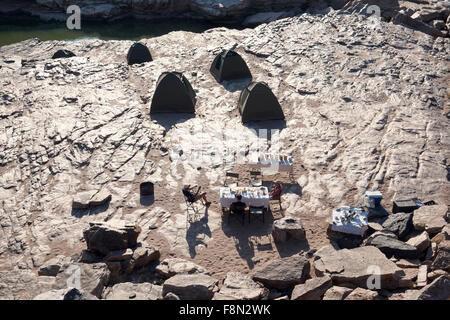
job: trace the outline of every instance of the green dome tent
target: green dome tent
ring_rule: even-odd
[[[146,62],[149,62],[153,60],[149,50],[144,44],[140,43],[134,43],[130,48],[127,55],[127,61],[128,65],[138,64]]]
[[[210,71],[215,78],[220,82],[224,80],[230,80],[244,78],[251,78],[252,76],[250,71],[247,65],[240,55],[234,51],[230,50],[220,52],[220,54],[216,56],[210,68]]]
[[[182,73],[174,72],[163,72],[160,76],[157,82],[155,92],[153,96],[150,113],[195,113],[195,92],[187,79]]]
[[[278,101],[266,83],[262,82],[253,82],[243,89],[240,95],[238,107],[242,118],[242,122],[244,123],[252,121],[275,120],[284,120],[284,114]]]

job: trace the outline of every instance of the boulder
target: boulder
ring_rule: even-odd
[[[332,278],[326,275],[322,277],[318,277],[307,280],[304,284],[300,284],[296,286],[293,291],[291,296],[291,300],[320,300],[327,290],[332,287]]]
[[[209,274],[204,268],[190,261],[185,260],[180,258],[166,258],[156,267],[155,271],[162,277],[167,279],[176,275],[183,274]]]
[[[393,256],[397,258],[407,258],[414,259],[419,257],[419,253],[416,247],[413,246],[399,240],[383,235],[379,235],[368,241],[364,244],[367,246],[374,246],[376,247],[387,256],[389,257]]]
[[[447,271],[450,271],[450,240],[446,240],[446,241],[441,242],[438,246],[436,255],[431,265],[431,270],[435,270],[439,269]]]
[[[426,265],[421,265],[418,270],[417,279],[417,288],[421,288],[427,285],[428,266]]]
[[[105,257],[106,262],[107,261],[122,261],[131,259],[131,258],[133,255],[133,251],[129,248],[125,249],[118,250],[112,251]]]
[[[382,288],[390,289],[394,289],[398,287],[398,281],[402,273],[401,269],[397,267],[395,263],[391,261],[377,248],[373,246],[367,246],[358,248],[337,250],[330,246],[326,246],[316,252],[315,256],[314,267],[315,272],[317,276],[329,275],[332,279],[334,285],[342,285],[356,287],[367,287],[367,280],[372,276],[374,272],[371,268],[376,265],[379,269],[379,275]]]
[[[106,294],[104,294],[106,300],[156,300],[162,297],[162,286],[155,285],[151,283],[137,283],[126,282],[122,283],[116,284],[109,289]]]
[[[105,190],[92,190],[80,192],[76,194],[73,198],[72,204],[72,208],[77,209],[86,209],[92,206],[97,206],[102,205],[108,203],[111,199],[111,194]]]
[[[154,261],[158,260],[160,257],[160,251],[155,248],[150,246],[147,246],[143,247],[139,247],[135,249],[133,253],[132,258],[133,259],[135,264],[135,268],[139,268],[145,266]]]
[[[445,240],[450,240],[450,224],[448,224],[442,229],[442,233],[443,235]]]
[[[294,256],[278,259],[271,262],[263,268],[255,272],[252,278],[270,288],[280,289],[280,290],[292,288],[296,285],[304,283],[309,276],[310,268],[310,264],[308,260],[302,256],[298,255],[294,255]]]
[[[39,268],[38,273],[39,276],[56,276],[63,265],[70,262],[70,258],[66,257],[62,255],[59,255],[47,261]]]
[[[97,252],[103,255],[108,255],[111,251],[122,250],[135,247],[137,243],[137,238],[141,231],[141,227],[131,224],[125,224],[117,222],[113,223],[99,222],[93,222],[88,229],[84,231],[83,235],[87,245],[87,248],[92,251]]]
[[[67,288],[63,289],[57,289],[48,291],[44,293],[40,294],[33,298],[33,300],[98,300],[98,298],[91,294],[83,291],[76,288]]]
[[[306,236],[305,230],[300,219],[292,217],[285,217],[275,221],[272,228],[272,235],[275,242],[283,243],[290,237],[300,240],[305,240]]]
[[[106,264],[102,263],[89,264],[77,263],[64,265],[56,277],[53,289],[61,289],[69,287],[75,287],[81,291],[92,294],[98,298],[100,298],[105,287],[109,282],[110,272]]]
[[[347,300],[377,300],[379,297],[378,293],[375,291],[370,290],[362,288],[356,288],[344,299]]]
[[[226,277],[222,286],[219,292],[214,295],[214,300],[260,300],[268,296],[268,290],[261,285],[257,283],[247,276],[241,273],[237,272],[229,272]]]
[[[213,298],[214,294],[217,290],[216,285],[218,281],[210,276],[203,274],[180,274],[172,277],[165,281],[163,285],[163,289],[162,293],[165,297],[169,292],[174,294],[182,300],[209,300]]]
[[[432,281],[439,277],[443,275],[448,275],[448,272],[447,272],[443,270],[435,270],[430,272],[429,272],[427,276],[428,280]]]
[[[424,252],[430,246],[431,242],[428,233],[425,231],[418,235],[410,238],[406,243],[417,248],[417,251],[420,253]]]
[[[334,286],[332,287],[326,291],[323,297],[323,300],[342,300],[346,298],[348,294],[349,294],[354,290],[346,287]]]
[[[416,300],[448,300],[450,296],[450,277],[443,275],[434,280],[434,281],[420,290],[417,295]]]
[[[412,222],[415,229],[420,231],[424,230],[431,234],[437,233],[441,231],[447,224],[445,218],[447,214],[448,209],[447,205],[434,205],[430,206],[424,206],[414,211],[414,214]]]
[[[400,260],[396,262],[396,265],[401,268],[417,268],[420,266],[421,262],[419,259],[400,259]]]
[[[384,230],[392,232],[396,234],[398,238],[403,239],[412,229],[412,223],[413,213],[399,213],[390,215],[382,224]]]
[[[75,55],[74,53],[68,50],[62,49],[60,49],[53,54],[52,59],[67,58],[74,57]]]

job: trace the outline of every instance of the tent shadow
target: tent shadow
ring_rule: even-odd
[[[150,115],[150,119],[155,121],[160,125],[164,127],[166,131],[169,131],[174,125],[182,123],[189,120],[193,118],[195,118],[195,114],[187,113],[160,113],[156,114],[152,114]]]
[[[71,215],[77,218],[82,218],[83,216],[90,215],[94,215],[102,213],[106,211],[109,207],[110,200],[106,203],[101,205],[95,206],[89,206],[88,208],[84,209],[80,209],[72,208]]]
[[[219,83],[228,91],[231,92],[241,91],[249,85],[252,81],[252,77],[242,79],[230,80],[225,80],[220,83],[218,80],[214,77],[218,83]]]
[[[268,130],[268,138],[270,141],[271,137],[271,133],[270,130],[280,130],[280,131],[286,128],[286,121],[284,120],[265,120],[263,121],[259,121],[249,122],[243,123],[243,125],[250,129],[255,130],[257,135],[259,131],[260,130],[264,130],[262,129]]]

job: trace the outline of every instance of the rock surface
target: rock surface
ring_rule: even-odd
[[[140,227],[131,224],[115,223],[90,223],[90,227],[82,233],[87,245],[87,249],[107,256],[111,251],[124,250],[135,247],[137,244],[137,238],[141,231]]]
[[[268,290],[261,285],[257,283],[247,276],[237,272],[230,272],[225,279],[220,291],[215,294],[213,300],[260,300],[268,296]]]
[[[217,285],[217,280],[208,275],[202,274],[182,274],[180,275],[176,275],[170,278],[164,282],[162,294],[165,296],[169,293],[172,293],[179,297],[182,300],[209,300],[213,298],[214,294],[217,290],[216,283]]]
[[[431,206],[424,206],[414,211],[413,223],[416,230],[424,230],[431,234],[440,232],[446,225],[447,223],[444,218],[446,217],[448,210],[447,205],[435,205]]]
[[[115,285],[108,289],[104,296],[106,300],[156,300],[162,297],[162,286],[155,285],[150,283],[139,283],[124,282]]]
[[[156,268],[156,272],[164,278],[169,278],[176,275],[183,274],[208,274],[208,272],[202,267],[190,261],[179,258],[167,258],[160,262],[160,264]]]
[[[325,292],[324,297],[323,295],[323,300],[343,300],[354,290],[346,287],[334,286],[333,286]]]
[[[378,248],[371,246],[362,247],[353,249],[346,249],[336,250],[330,246],[318,250],[315,256],[314,267],[315,272],[318,276],[329,275],[332,279],[334,285],[349,285],[363,287],[367,287],[367,280],[374,272],[370,270],[371,266],[378,266],[377,274],[380,276],[381,287],[387,289],[394,289],[398,287],[398,281],[402,270],[396,266],[394,262],[390,261]]]
[[[230,240],[230,230],[220,228],[220,209],[217,203],[212,203],[208,217],[187,229],[180,191],[184,179],[207,186],[209,194],[216,194],[226,167],[222,162],[188,162],[182,166],[171,158],[172,151],[180,144],[184,156],[190,156],[192,141],[179,143],[179,137],[203,127],[204,150],[212,150],[223,143],[222,131],[230,134],[234,141],[245,142],[244,150],[256,144],[251,126],[243,125],[236,107],[242,83],[218,85],[209,72],[210,62],[222,48],[236,45],[236,49],[245,59],[255,77],[268,83],[280,101],[287,119],[277,135],[281,149],[293,156],[294,162],[302,165],[295,174],[301,189],[294,184],[283,196],[283,209],[289,215],[301,218],[307,233],[309,249],[319,249],[328,242],[325,233],[330,210],[343,203],[355,204],[368,188],[382,190],[386,204],[397,198],[429,198],[448,204],[449,185],[447,173],[449,142],[441,133],[449,131],[447,98],[448,38],[434,38],[403,26],[381,21],[381,29],[372,29],[365,16],[342,11],[331,11],[318,14],[306,13],[244,30],[217,28],[203,33],[175,32],[153,39],[142,39],[155,55],[155,61],[128,68],[124,57],[132,42],[89,40],[70,42],[29,40],[0,48],[0,268],[1,276],[0,297],[7,299],[31,298],[50,289],[55,277],[37,277],[37,271],[53,252],[69,257],[86,248],[79,238],[90,222],[120,220],[142,225],[141,240],[151,239],[163,245],[224,278],[229,271],[248,272],[252,261],[270,261],[280,255],[276,246],[264,252],[254,249],[254,257]],[[167,121],[148,117],[149,107],[158,75],[175,67],[187,75],[197,94],[196,117]],[[69,205],[79,190],[97,190],[106,189],[112,197],[108,207],[79,213]],[[155,181],[156,191],[163,192],[170,201],[161,201],[153,208],[142,202],[137,191],[140,181]],[[64,59],[50,59],[59,48],[72,51],[77,56]]]
[[[275,242],[283,243],[290,237],[299,240],[304,240],[306,237],[306,233],[304,228],[299,218],[291,217],[284,217],[275,221],[274,221],[272,229],[272,235]]]
[[[400,239],[405,237],[411,230],[413,225],[412,223],[413,213],[398,213],[390,215],[382,225],[386,231],[390,231],[396,234]]]
[[[394,239],[394,238],[383,235],[378,235],[366,243],[366,246],[372,246],[376,247],[388,257],[405,258],[414,259],[419,257],[419,253],[418,249],[414,246],[406,243],[402,241]]]
[[[256,281],[263,283],[266,287],[278,289],[284,289],[293,288],[295,285],[304,283],[309,275],[310,269],[310,261],[299,255],[289,257],[278,259],[271,262],[263,268],[255,272],[252,278]]]
[[[304,284],[300,284],[296,286],[293,291],[291,296],[291,300],[321,300],[326,291],[332,287],[332,280],[329,276],[325,275],[324,277],[318,277],[307,280]]]
[[[375,291],[369,290],[362,288],[356,288],[344,299],[347,300],[377,300],[377,299],[379,296],[377,292]]]

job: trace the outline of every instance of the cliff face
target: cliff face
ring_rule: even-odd
[[[304,14],[240,31],[223,28],[211,29],[204,33],[174,32],[164,36],[142,41],[150,48],[154,61],[129,67],[125,58],[132,41],[39,41],[35,39],[0,48],[0,299],[29,298],[58,285],[53,277],[36,276],[36,270],[57,254],[69,258],[83,250],[82,233],[92,221],[123,220],[143,226],[139,240],[160,248],[163,259],[170,253],[190,258],[222,279],[228,271],[249,272],[248,261],[257,264],[279,257],[278,246],[255,250],[261,243],[252,243],[251,256],[244,259],[234,240],[235,231],[221,227],[221,213],[218,203],[218,190],[230,165],[214,158],[195,159],[179,164],[172,154],[189,155],[194,147],[207,156],[220,149],[226,140],[232,146],[248,150],[256,145],[253,127],[242,124],[237,107],[240,90],[247,84],[240,81],[220,84],[209,73],[210,64],[221,49],[235,46],[247,62],[255,80],[267,82],[279,100],[287,120],[277,135],[283,153],[294,156],[296,181],[287,185],[283,198],[284,214],[302,218],[310,248],[317,249],[325,244],[327,221],[333,208],[342,204],[356,205],[367,189],[379,189],[384,195],[383,203],[389,207],[393,199],[421,198],[447,204],[450,191],[448,168],[450,150],[448,92],[449,39],[434,37],[383,21],[379,29],[372,28],[364,16],[341,11],[331,11],[327,14]],[[196,116],[191,118],[151,118],[149,109],[158,76],[165,71],[179,71],[184,73],[197,93]],[[186,183],[202,185],[212,203],[205,225],[187,229],[184,202],[180,189]],[[101,189],[113,196],[107,208],[82,214],[72,209],[72,200],[80,191]],[[139,184],[142,180],[155,182],[155,202],[150,206],[139,199]],[[50,59],[58,49],[69,49],[77,56],[65,59]],[[269,230],[258,228],[258,239],[270,238],[270,223]],[[243,180],[248,178],[248,166],[243,169]]]

